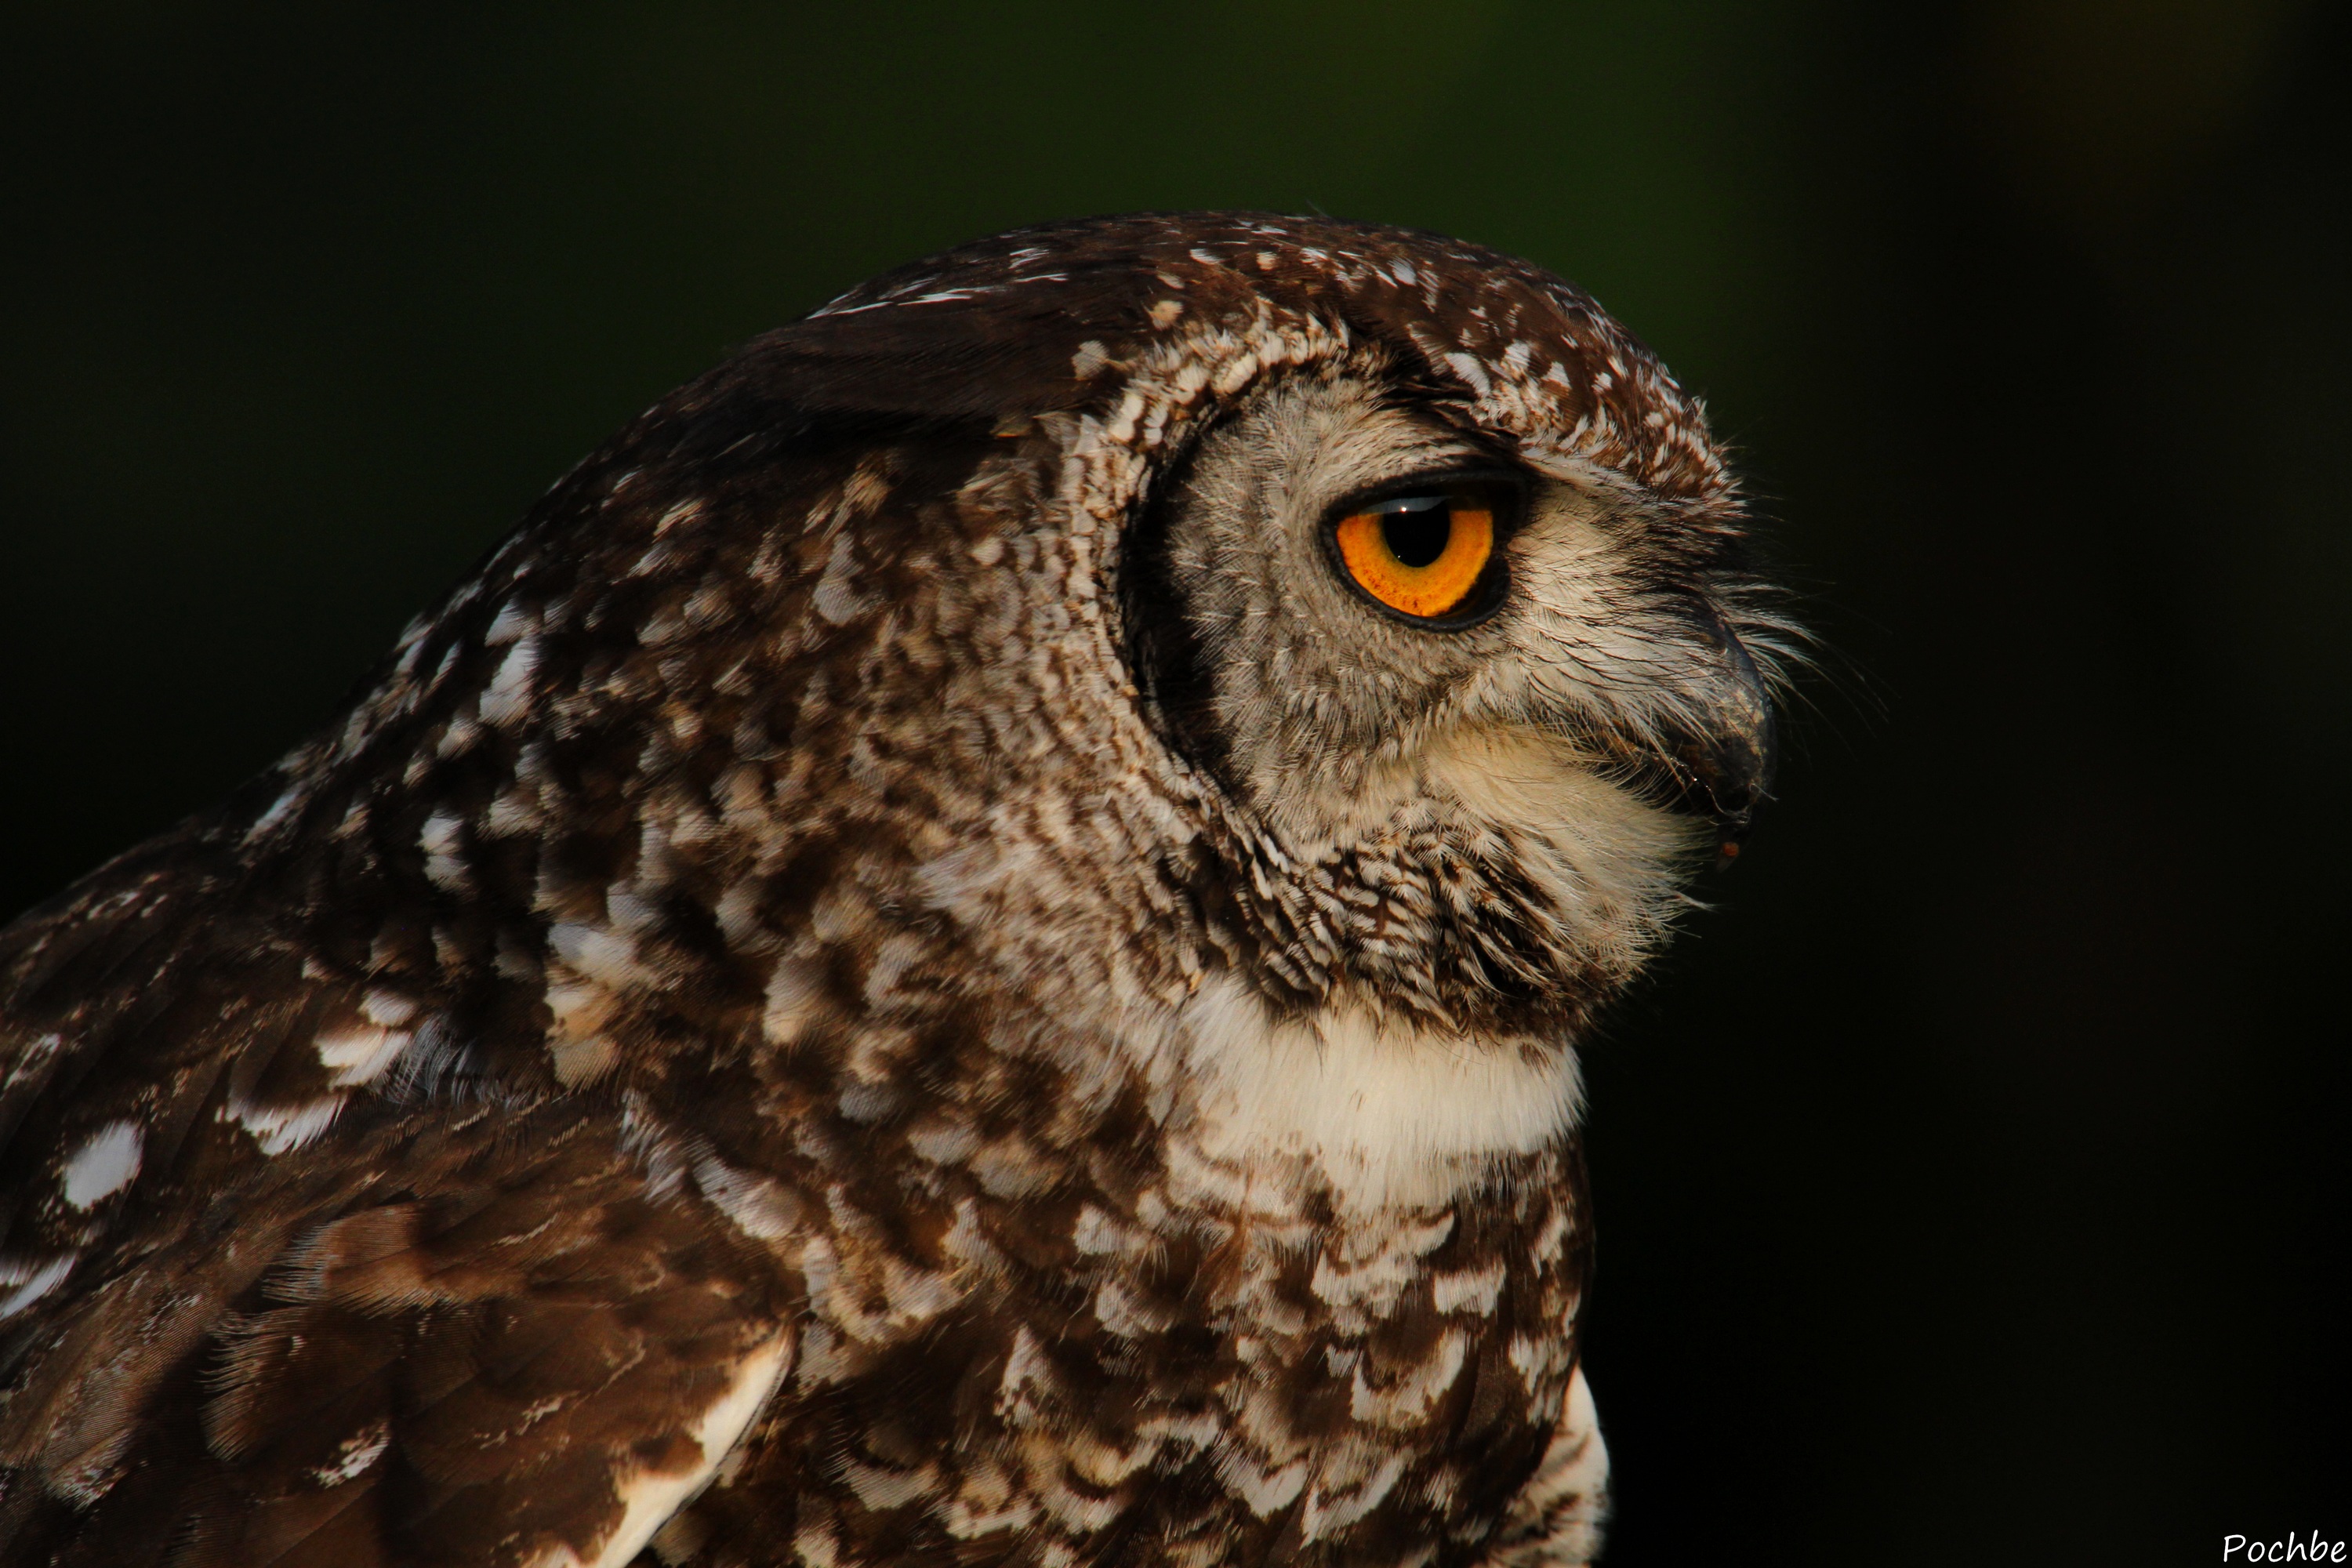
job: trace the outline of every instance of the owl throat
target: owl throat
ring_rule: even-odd
[[[1213,835],[1247,960],[1242,966],[1276,1019],[1335,1037],[1417,1032],[1465,1050],[1507,1056],[1569,1046],[1639,972],[1690,903],[1683,891],[1706,838],[1701,823],[1642,800],[1542,734],[1491,726],[1440,737],[1402,764],[1303,795],[1307,805],[1288,822]]]
[[[1568,1138],[1582,1108],[1575,1044],[1670,931],[1696,837],[1687,821],[1650,805],[1536,743],[1486,733],[1430,748],[1401,779],[1355,793],[1358,805],[1311,851],[1263,832],[1223,878],[1239,961],[1209,970],[1181,1011],[1169,1131],[1206,1161],[1285,1173],[1285,1181],[1327,1189],[1342,1212],[1442,1205],[1502,1166]]]

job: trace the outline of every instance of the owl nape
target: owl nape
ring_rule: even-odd
[[[1734,848],[1771,784],[1774,693],[1793,635],[1750,558],[1744,503],[1696,401],[1582,292],[1528,264],[1431,234],[1316,219],[1209,213],[1073,221],[987,239],[877,279],[762,339],[647,412],[559,483],[478,570],[415,623],[344,712],[247,787],[0,931],[0,1558],[21,1563],[650,1565],[1580,1564],[1599,1551],[1608,1464],[1579,1350],[1591,1239],[1578,1047],[1689,907],[1688,879]]]

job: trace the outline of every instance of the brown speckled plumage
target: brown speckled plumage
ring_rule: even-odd
[[[1528,266],[1436,237],[1319,220],[1206,215],[1071,223],[984,241],[865,285],[677,393],[576,469],[394,654],[342,719],[217,810],[123,858],[0,936],[0,1557],[37,1563],[688,1564],[1570,1563],[1594,1549],[1605,1469],[1576,1356],[1591,1240],[1576,1131],[1575,1038],[1666,931],[1685,877],[1769,781],[1769,614],[1741,560],[1741,507],[1696,405],[1590,300]],[[1479,626],[1433,632],[1349,599],[1310,535],[1351,486],[1467,462],[1525,476],[1508,599]]]

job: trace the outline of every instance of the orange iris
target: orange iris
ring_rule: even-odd
[[[1378,503],[1341,519],[1335,538],[1342,561],[1356,583],[1381,603],[1405,615],[1424,618],[1444,616],[1461,609],[1478,584],[1494,552],[1494,509],[1484,498],[1458,493],[1403,497]]]

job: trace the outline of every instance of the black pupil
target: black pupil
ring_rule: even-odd
[[[1441,557],[1449,542],[1453,529],[1450,497],[1408,497],[1381,504],[1382,536],[1389,549],[1402,564],[1413,568],[1423,568]]]

